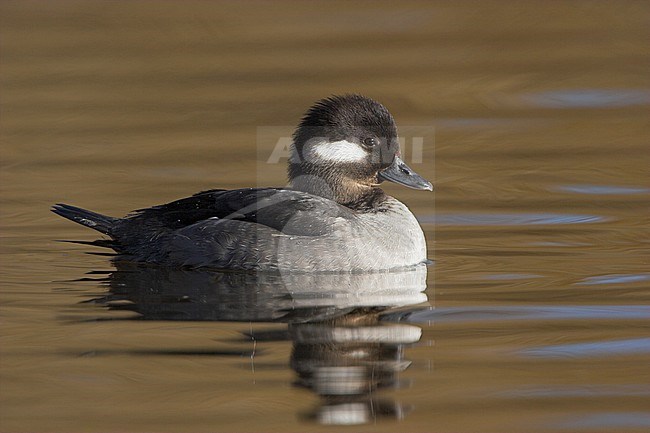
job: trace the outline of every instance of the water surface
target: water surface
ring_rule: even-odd
[[[18,432],[338,431],[344,423],[349,431],[528,432],[649,431],[650,257],[649,44],[650,7],[644,2],[511,3],[507,2],[361,3],[59,2],[3,2],[0,6],[1,89],[0,255],[0,430]],[[227,274],[177,273],[148,269],[117,269],[93,247],[55,242],[59,239],[93,240],[96,234],[50,214],[48,207],[62,201],[116,216],[206,189],[285,184],[285,162],[269,163],[272,147],[289,134],[305,109],[319,97],[359,91],[388,105],[404,135],[406,162],[436,185],[434,194],[387,186],[386,191],[408,204],[423,224],[433,264],[421,274],[370,279],[246,280]]]

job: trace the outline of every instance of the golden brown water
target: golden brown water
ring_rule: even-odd
[[[650,5],[646,2],[406,2],[308,3],[264,2],[5,2],[0,3],[1,266],[0,431],[107,432],[338,431],[337,423],[355,423],[345,431],[503,432],[508,431],[648,431],[650,427],[650,266],[649,207]],[[432,260],[424,295],[399,290],[322,299],[313,294],[339,284],[319,281],[214,282],[202,275],[115,272],[107,257],[83,254],[94,248],[53,242],[57,239],[95,239],[94,233],[50,214],[49,205],[63,201],[115,216],[210,188],[284,184],[284,164],[269,164],[268,131],[290,131],[306,107],[323,96],[359,91],[388,105],[405,135],[407,162],[436,185],[435,195],[389,186],[388,191],[408,204],[423,223]],[[356,306],[403,305],[398,311],[340,317],[329,325],[318,322]],[[422,164],[409,155],[414,137],[423,138]],[[381,288],[384,282],[362,281],[360,287]],[[285,283],[293,293],[279,296]]]

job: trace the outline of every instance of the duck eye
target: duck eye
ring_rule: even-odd
[[[370,148],[375,146],[378,144],[378,140],[376,138],[372,137],[367,137],[362,140],[364,146],[368,147]]]

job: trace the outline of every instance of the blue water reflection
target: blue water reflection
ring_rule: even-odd
[[[641,319],[650,320],[650,306],[632,305],[602,306],[589,306],[572,305],[568,306],[492,306],[470,307],[452,307],[438,308],[413,312],[407,319],[412,323],[480,322],[492,320],[496,321],[515,320],[529,321],[534,320],[604,320]]]
[[[641,397],[650,396],[650,388],[642,385],[625,385],[599,384],[597,385],[587,385],[573,386],[555,385],[532,387],[526,387],[498,393],[499,396],[512,397],[541,398],[553,398],[558,396],[565,397],[592,397],[597,396],[601,397],[605,396],[614,397],[630,397],[628,396]]]
[[[532,105],[543,108],[601,108],[633,106],[650,104],[650,91],[645,89],[587,89],[580,89],[551,90],[542,92],[530,93],[521,95],[521,99]]]
[[[606,428],[610,429],[617,428],[635,428],[650,427],[650,413],[644,412],[605,412],[603,413],[596,413],[576,418],[559,424],[559,427],[575,429],[592,429],[602,431]]]
[[[626,187],[603,185],[581,185],[578,184],[574,185],[564,185],[554,188],[559,191],[582,194],[597,195],[622,195],[645,194],[650,193],[650,188],[636,187]]]
[[[650,354],[650,338],[638,338],[636,339],[631,339],[608,341],[602,341],[564,344],[545,346],[520,350],[519,354],[530,357],[559,358],[578,357],[613,356]]]
[[[632,338],[625,340],[601,341],[596,341],[585,343],[580,343],[558,344],[550,346],[535,347],[518,351],[521,355],[533,357],[556,358],[568,358],[602,356],[644,355],[650,353],[650,338]]]
[[[435,215],[424,215],[417,217],[421,224],[427,224],[469,226],[499,226],[522,225],[546,225],[575,224],[596,223],[608,221],[607,217],[592,215],[580,215],[548,213],[479,213],[465,214],[446,213]]]
[[[582,281],[575,284],[577,285],[592,285],[613,284],[617,284],[632,283],[650,281],[650,274],[613,274],[611,275],[607,275],[591,277],[586,278]]]

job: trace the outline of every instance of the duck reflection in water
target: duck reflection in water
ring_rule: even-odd
[[[284,274],[220,272],[201,270],[189,271],[118,264],[118,270],[109,274],[105,280],[111,291],[106,295],[89,301],[116,310],[125,310],[139,313],[134,318],[150,320],[257,322],[279,322],[288,324],[288,331],[280,338],[292,341],[290,366],[297,374],[296,385],[307,388],[321,397],[319,406],[298,415],[303,419],[325,424],[341,425],[374,422],[383,417],[402,418],[409,409],[385,396],[377,395],[376,390],[400,386],[398,374],[408,368],[410,361],[404,359],[403,347],[420,341],[421,328],[409,324],[397,323],[415,309],[429,308],[425,292],[427,268],[423,266],[397,272],[330,274]],[[278,331],[257,331],[251,336],[248,331],[242,333],[248,342],[253,337],[258,344],[278,339]]]

